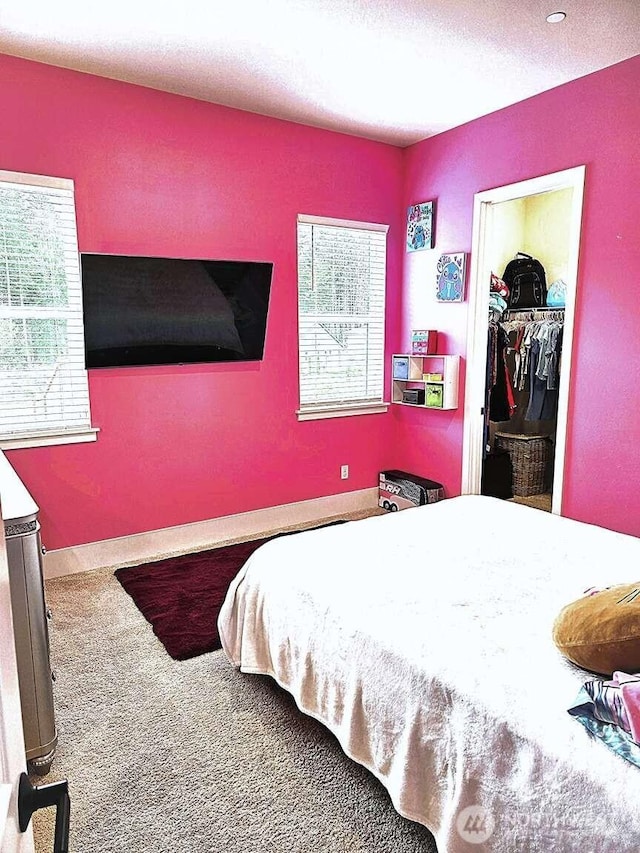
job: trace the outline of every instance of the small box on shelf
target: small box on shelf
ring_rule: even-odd
[[[409,356],[401,355],[394,355],[392,358],[392,375],[394,380],[409,380]]]
[[[411,340],[411,354],[419,356],[435,354],[437,350],[437,332],[434,330],[413,330]]]
[[[402,402],[415,405],[425,405],[425,388],[408,388],[402,391]]]
[[[433,408],[443,408],[443,385],[439,384],[427,383],[425,387],[425,406]]]

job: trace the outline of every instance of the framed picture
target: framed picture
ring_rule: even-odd
[[[445,302],[462,302],[464,298],[464,292],[466,265],[466,255],[462,253],[440,255],[437,266],[437,273],[436,296],[438,301]]]
[[[433,224],[434,202],[430,201],[409,206],[407,210],[407,230],[406,247],[409,252],[425,249],[429,249],[433,247]]]

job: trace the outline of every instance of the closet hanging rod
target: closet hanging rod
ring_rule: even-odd
[[[519,309],[506,309],[503,313],[503,318],[514,319],[541,319],[545,317],[555,318],[562,319],[564,315],[564,307],[537,307],[539,308]],[[542,315],[540,316],[533,316],[535,315]]]
[[[507,308],[504,313],[515,312],[526,313],[534,311],[536,312],[555,311],[561,312],[565,310],[564,306],[541,306],[543,307],[523,308]]]

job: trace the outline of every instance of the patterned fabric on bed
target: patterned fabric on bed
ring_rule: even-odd
[[[568,712],[575,716],[579,713],[585,713],[599,721],[614,724],[630,734],[631,730],[619,685],[599,679],[594,679],[585,683],[577,697],[576,702]]]
[[[630,734],[615,724],[602,722],[585,710],[587,703],[584,703],[580,706],[570,709],[570,713],[595,737],[599,739],[608,747],[623,758],[640,768],[640,747],[631,738]],[[581,691],[577,701],[588,696]]]
[[[631,674],[615,671],[611,680],[595,678],[585,682],[572,706],[568,709],[570,714],[578,719],[586,728],[614,751],[640,768],[640,674]]]

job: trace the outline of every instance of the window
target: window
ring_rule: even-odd
[[[387,226],[298,215],[298,309],[300,408],[297,413],[300,420],[387,411],[387,405],[383,403],[386,242]]]
[[[88,383],[85,369],[81,288],[75,217],[73,181],[0,171],[0,447],[7,448],[95,440],[96,430],[90,428]]]

